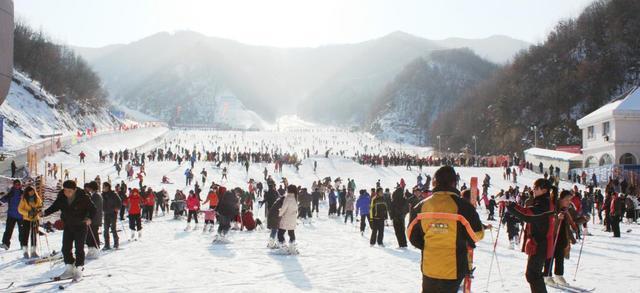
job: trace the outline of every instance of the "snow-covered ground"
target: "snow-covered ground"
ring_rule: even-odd
[[[3,150],[14,151],[24,148],[43,139],[40,135],[60,134],[64,136],[69,135],[75,135],[77,131],[95,127],[101,132],[116,128],[122,123],[127,123],[127,121],[120,121],[108,113],[106,109],[97,110],[95,114],[73,115],[68,111],[60,110],[59,99],[41,88],[39,83],[18,72],[14,71],[10,89],[7,97],[0,107],[0,116],[4,117],[4,141]]]
[[[354,224],[344,224],[343,219],[327,218],[327,204],[321,203],[320,216],[307,225],[299,224],[296,233],[301,254],[297,256],[272,255],[266,247],[268,236],[266,231],[241,232],[233,230],[230,234],[231,243],[226,245],[211,245],[213,235],[199,231],[184,232],[186,223],[161,214],[151,223],[143,225],[143,236],[140,242],[127,243],[128,227],[120,233],[122,250],[105,254],[99,259],[86,262],[86,274],[94,275],[67,289],[76,292],[209,292],[223,290],[234,292],[417,292],[421,285],[420,250],[398,250],[392,227],[386,227],[384,248],[368,246],[369,227],[363,238]],[[382,143],[368,134],[318,129],[295,132],[279,131],[248,132],[174,131],[166,133],[161,129],[144,129],[96,139],[76,145],[69,150],[70,154],[58,153],[46,161],[62,163],[71,170],[71,177],[81,178],[84,171],[88,180],[99,173],[103,179],[122,180],[109,163],[98,163],[97,151],[141,147],[152,148],[147,142],[156,139],[158,147],[179,139],[184,147],[200,149],[211,144],[257,150],[263,145],[299,152],[309,147],[312,157],[305,160],[297,173],[294,167],[285,165],[283,175],[274,175],[276,180],[286,176],[290,183],[310,187],[312,181],[328,176],[355,179],[358,188],[371,188],[379,178],[383,186],[393,188],[402,177],[412,186],[418,173],[417,166],[410,172],[404,167],[374,167],[359,165],[347,157],[366,148],[373,153],[383,153],[396,147],[403,147],[405,152],[428,153],[429,149]],[[613,239],[598,226],[589,230],[595,235],[586,239],[576,284],[589,288],[596,287],[598,292],[640,292],[637,264],[640,251],[640,227],[622,224],[622,230],[633,229],[630,233],[623,233],[622,239]],[[519,251],[509,250],[506,229],[501,229],[497,249],[498,265],[494,264],[488,292],[529,292],[524,275],[526,256]],[[28,266],[21,262],[16,231],[10,250],[0,252],[0,288],[44,279],[61,273],[63,265],[59,263]],[[178,166],[176,162],[148,162],[145,183],[157,189],[166,188],[172,199],[175,189],[189,190],[184,184],[184,171],[188,164]],[[494,231],[480,241],[475,252],[476,271],[472,292],[485,291],[493,244],[492,239],[498,233]],[[247,175],[240,164],[230,164],[229,180],[221,183],[230,188],[237,186],[245,188],[249,178],[260,180],[265,167],[272,173],[274,164],[252,164]],[[466,183],[473,175],[482,179],[486,173],[492,177],[491,195],[513,184],[502,179],[501,168],[455,168]],[[575,244],[570,258],[565,264],[567,281],[572,282],[580,246]],[[212,163],[196,162],[196,175],[203,167],[209,171],[209,180],[220,181],[221,173]],[[60,250],[62,232],[49,234],[50,249]],[[524,176],[518,176],[519,186],[530,185],[538,176],[526,170]],[[57,283],[35,287],[35,291],[57,291]],[[79,164],[77,154],[83,150],[89,155],[85,164]],[[160,185],[162,175],[170,177],[175,184]],[[325,159],[323,151],[332,146],[333,155]],[[264,209],[256,208],[255,215],[264,220]],[[423,168],[423,173],[433,174],[437,167]],[[313,160],[318,161],[318,171],[313,173]],[[486,219],[485,209],[478,210],[482,219]],[[561,187],[568,188],[573,185],[562,181]],[[335,153],[345,150],[346,158]],[[137,180],[127,183],[136,186]]]

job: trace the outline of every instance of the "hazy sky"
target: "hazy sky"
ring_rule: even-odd
[[[391,32],[399,30],[430,39],[441,39],[449,37],[481,38],[496,34],[501,34],[531,42],[541,42],[559,20],[577,16],[592,0],[366,0],[254,0],[229,0],[225,1],[209,0],[14,0],[16,15],[35,27],[41,27],[58,41],[73,45],[95,47],[118,43],[128,43],[161,31],[192,30],[211,36],[233,39],[244,43],[284,47],[315,46],[334,43],[352,43],[379,37]]]

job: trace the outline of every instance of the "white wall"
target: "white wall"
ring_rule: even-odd
[[[582,129],[583,141],[583,161],[584,167],[587,167],[587,162],[590,156],[595,157],[597,162],[607,153],[611,156],[613,164],[618,164],[622,155],[626,153],[634,154],[637,164],[640,160],[640,117],[616,117],[606,120],[602,120],[596,123],[589,125]],[[603,128],[603,123],[607,121],[610,123],[609,141],[605,140],[602,134]],[[594,126],[594,138],[588,139],[588,126]]]

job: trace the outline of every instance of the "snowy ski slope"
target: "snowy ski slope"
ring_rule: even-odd
[[[120,233],[122,250],[103,254],[100,259],[87,261],[84,274],[95,274],[66,289],[75,292],[219,292],[301,292],[418,292],[421,284],[420,251],[413,248],[398,250],[392,227],[386,227],[384,248],[368,246],[368,227],[363,238],[357,230],[358,222],[344,224],[343,219],[327,218],[327,204],[321,202],[320,217],[305,225],[299,223],[296,233],[301,254],[297,256],[272,255],[266,247],[268,234],[265,230],[249,232],[231,231],[232,244],[212,245],[213,234],[203,234],[201,230],[185,232],[186,221],[173,220],[171,216],[155,216],[153,223],[143,224],[142,241],[127,243],[128,231]],[[71,172],[71,176],[81,179],[84,171],[88,180],[99,173],[104,180],[109,176],[113,181],[125,179],[116,176],[114,168],[108,163],[98,163],[97,151],[139,147],[152,148],[146,142],[161,136],[158,146],[180,139],[185,147],[200,149],[204,146],[209,147],[212,140],[222,147],[246,147],[254,150],[264,143],[272,147],[300,150],[310,148],[313,157],[304,161],[298,173],[294,167],[285,165],[283,174],[274,176],[277,182],[283,176],[288,178],[290,183],[309,187],[314,179],[327,177],[355,178],[357,189],[373,187],[379,178],[384,187],[392,188],[403,177],[409,185],[415,184],[418,167],[409,172],[403,167],[375,167],[363,166],[339,155],[324,156],[324,150],[330,146],[336,151],[344,150],[347,157],[366,148],[377,153],[396,147],[426,155],[429,149],[381,143],[368,134],[343,132],[338,130],[265,131],[261,132],[167,131],[162,129],[145,129],[97,139],[72,147],[70,154],[58,153],[46,161],[63,163]],[[565,277],[569,282],[588,288],[597,287],[596,292],[640,292],[637,266],[640,238],[637,227],[622,224],[622,231],[634,228],[631,233],[623,233],[622,239],[614,239],[597,226],[589,229],[595,235],[586,238],[577,281],[572,282],[580,245],[573,245],[571,259],[565,262]],[[529,292],[524,275],[526,256],[517,250],[509,250],[506,229],[501,229],[497,251],[499,266],[494,265],[488,292]],[[59,263],[28,266],[21,263],[16,230],[10,251],[0,251],[0,289],[15,281],[14,287],[60,274],[64,266]],[[185,162],[179,167],[176,162],[149,162],[145,182],[156,189],[166,188],[172,198],[176,189],[190,190],[184,184]],[[495,230],[480,241],[474,255],[476,268],[472,292],[485,292]],[[273,164],[251,164],[248,175],[240,164],[230,164],[229,181],[221,183],[229,188],[237,186],[245,188],[249,178],[261,180],[264,167],[273,173]],[[501,168],[455,168],[466,183],[472,175],[482,179],[485,173],[492,177],[491,195],[513,184],[503,180]],[[206,167],[209,173],[208,185],[213,178],[218,183],[222,172],[211,163],[196,162],[194,179],[200,181],[199,171]],[[62,232],[49,234],[50,249],[60,250]],[[538,176],[526,170],[524,176],[518,176],[519,186],[530,185]],[[58,291],[57,283],[34,287],[34,291]],[[88,155],[86,164],[79,164],[77,154],[83,149]],[[160,185],[162,175],[170,177],[174,184]],[[264,210],[255,206],[255,216],[264,220]],[[423,168],[423,173],[433,174],[437,167]],[[318,161],[318,171],[313,173],[313,160]],[[485,209],[479,210],[482,220],[486,219]],[[562,181],[561,187],[570,188],[571,184]],[[136,179],[126,184],[137,186]],[[314,147],[320,151],[315,156]],[[0,211],[6,212],[6,205]]]

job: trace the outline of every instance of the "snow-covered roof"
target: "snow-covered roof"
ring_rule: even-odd
[[[546,149],[538,148],[531,148],[524,151],[525,154],[544,157],[552,158],[556,159],[569,161],[570,160],[581,160],[582,155],[578,154],[560,151]]]
[[[636,87],[624,95],[619,99],[609,103],[596,110],[577,121],[577,125],[582,128],[594,123],[604,120],[619,116],[635,116],[640,117],[640,87]]]

